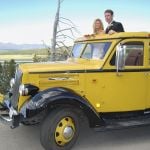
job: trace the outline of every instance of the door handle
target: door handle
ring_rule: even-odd
[[[143,73],[146,75],[144,76],[150,76],[150,73],[148,72]]]
[[[117,72],[116,75],[120,77],[123,76],[123,73]]]

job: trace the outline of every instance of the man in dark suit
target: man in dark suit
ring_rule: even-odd
[[[122,23],[114,21],[113,18],[113,16],[114,14],[112,10],[109,9],[104,12],[106,23],[107,21],[108,25],[105,31],[106,34],[112,34],[118,32],[124,32],[124,29]]]

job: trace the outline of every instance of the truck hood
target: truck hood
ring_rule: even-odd
[[[101,68],[103,63],[103,61],[98,60],[94,60],[78,59],[69,59],[66,61],[49,62],[39,63],[32,63],[24,64],[20,64],[19,67],[23,72],[33,72],[31,73],[38,72],[47,72],[68,71],[77,71],[84,70],[82,71],[91,70],[96,70]]]

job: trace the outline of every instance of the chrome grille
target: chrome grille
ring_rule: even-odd
[[[17,68],[16,70],[15,77],[15,83],[11,92],[12,92],[12,95],[10,99],[11,103],[11,106],[16,109],[18,105],[19,95],[19,87],[21,83],[22,75],[22,74],[21,70]]]

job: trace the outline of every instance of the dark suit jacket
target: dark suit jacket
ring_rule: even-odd
[[[117,32],[124,32],[124,30],[123,25],[119,22],[113,21],[110,26],[107,27],[105,31],[105,32],[107,35],[109,31],[112,30],[116,31]]]

